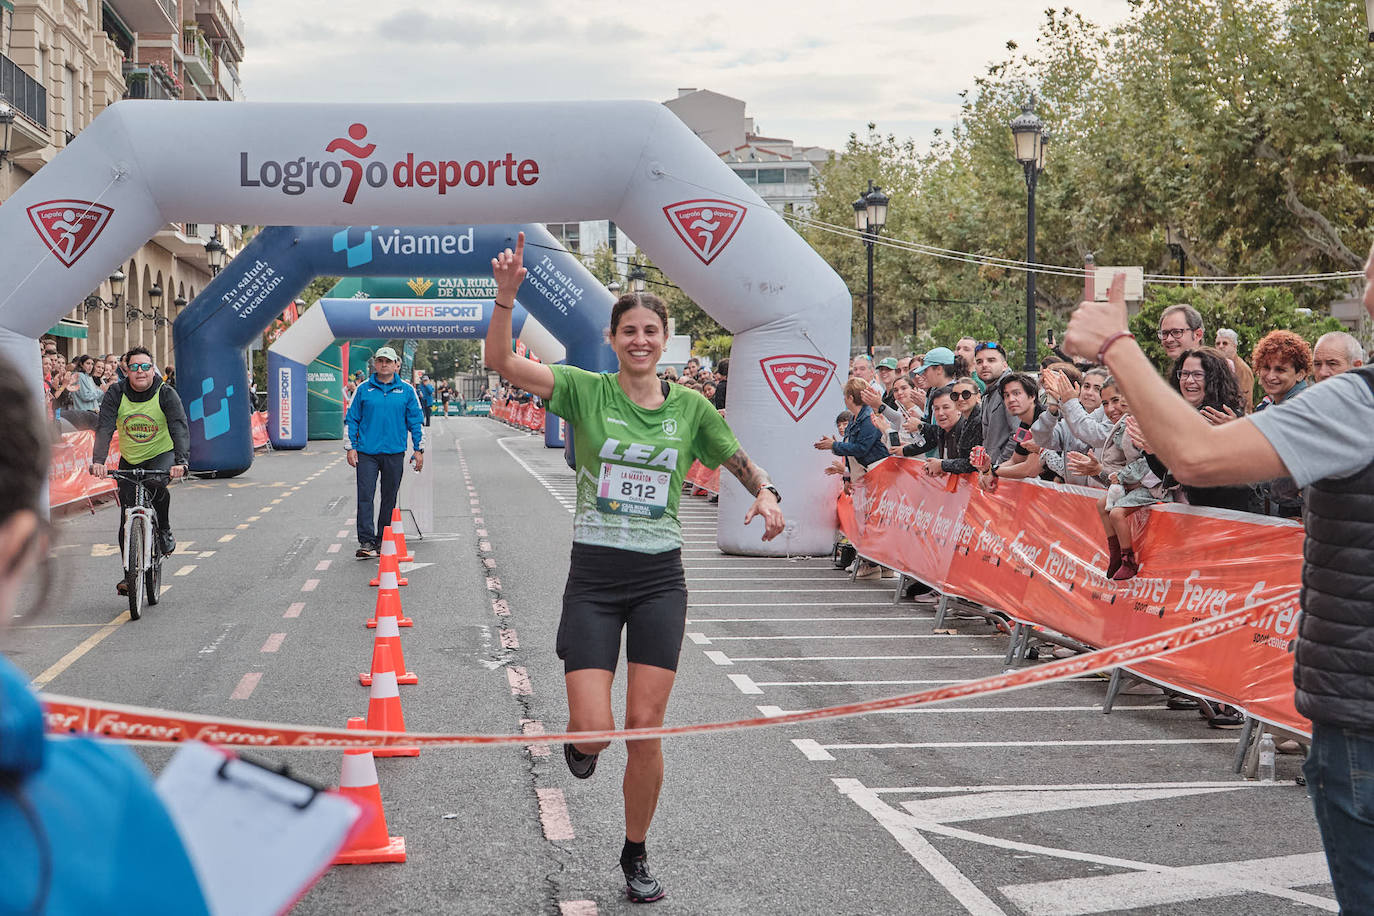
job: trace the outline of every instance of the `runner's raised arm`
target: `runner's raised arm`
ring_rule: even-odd
[[[508,247],[492,260],[493,276],[497,284],[495,305],[485,340],[485,365],[519,387],[543,399],[548,399],[553,393],[554,375],[547,365],[516,356],[512,349],[512,316],[517,294],[528,270],[523,266],[524,232],[519,232],[514,252]]]

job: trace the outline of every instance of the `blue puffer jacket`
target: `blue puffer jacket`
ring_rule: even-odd
[[[125,747],[95,739],[60,736],[45,738],[40,705],[21,672],[0,657],[0,774],[6,786],[0,793],[0,835],[6,838],[6,853],[0,857],[0,912],[31,912],[39,901],[44,914],[133,913],[205,914],[208,909],[184,847],[141,762]],[[30,818],[37,817],[42,831],[36,830]]]
[[[349,447],[366,454],[396,454],[406,452],[408,431],[415,450],[422,450],[423,416],[415,389],[410,385],[395,378],[389,383],[381,383],[375,374],[359,386],[347,411],[345,424]]]
[[[866,468],[889,456],[889,451],[883,443],[883,438],[872,419],[872,410],[865,404],[846,426],[844,439],[832,445],[832,454],[843,457],[854,457]]]

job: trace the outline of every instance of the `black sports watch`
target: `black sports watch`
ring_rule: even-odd
[[[777,503],[781,504],[781,495],[777,488],[771,484],[766,484],[760,487],[760,490],[766,490],[771,492],[774,496]]]

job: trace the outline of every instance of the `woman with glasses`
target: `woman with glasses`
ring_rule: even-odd
[[[150,353],[144,346],[134,346],[124,356],[125,379],[108,387],[101,404],[92,460],[88,472],[97,477],[106,477],[106,460],[113,434],[118,429],[120,436],[120,470],[143,469],[167,471],[172,478],[182,478],[189,464],[189,430],[183,405],[175,389],[160,378]],[[170,528],[169,515],[171,498],[167,487],[155,478],[145,481],[150,491],[160,536],[159,548],[164,555],[175,551],[175,540]],[[122,551],[125,535],[125,516],[122,509],[133,501],[135,487],[134,482],[121,479],[118,484],[119,520],[118,540]],[[127,595],[127,582],[121,577],[116,587],[119,594]]]
[[[934,424],[926,424],[921,434],[925,444],[905,446],[902,453],[905,457],[918,457],[933,446],[938,454],[925,459],[925,472],[933,477],[948,474],[970,474],[976,470],[969,459],[973,449],[980,444],[982,435],[981,418],[976,402],[976,389],[971,379],[962,379],[957,382],[934,389],[929,396]],[[962,404],[972,405],[967,411],[962,408]]]

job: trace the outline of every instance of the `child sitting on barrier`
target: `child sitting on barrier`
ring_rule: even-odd
[[[1113,425],[1100,452],[1099,462],[1111,485],[1096,502],[1107,538],[1109,553],[1108,578],[1121,581],[1133,578],[1139,573],[1139,564],[1133,550],[1130,517],[1141,508],[1173,499],[1160,477],[1151,470],[1145,454],[1132,440],[1128,429],[1129,409],[1117,388],[1104,389],[1104,405],[1109,397],[1113,399],[1113,406],[1120,411],[1120,417]]]

